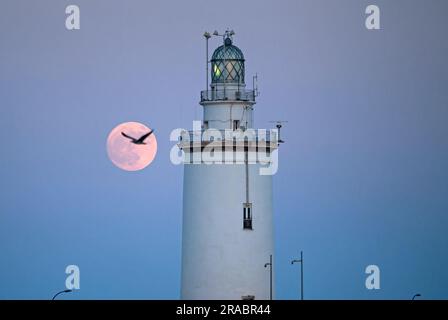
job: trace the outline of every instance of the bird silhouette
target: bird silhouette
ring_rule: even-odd
[[[138,145],[145,145],[146,143],[144,141],[147,137],[153,133],[153,130],[151,130],[151,131],[143,135],[138,139],[132,137],[128,135],[123,132],[121,132],[122,135],[127,138],[131,140],[130,142],[135,144]]]

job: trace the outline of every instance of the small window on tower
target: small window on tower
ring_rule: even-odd
[[[252,229],[252,203],[244,203],[243,206],[243,229],[253,230]]]
[[[234,131],[239,129],[240,125],[240,120],[233,120],[233,129]]]

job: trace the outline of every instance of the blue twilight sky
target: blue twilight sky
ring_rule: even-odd
[[[65,299],[178,299],[180,287],[182,167],[171,165],[169,133],[177,127],[191,128],[193,119],[200,119],[199,93],[205,86],[205,47],[202,32],[230,28],[236,30],[235,44],[245,52],[248,79],[258,72],[260,93],[255,111],[256,127],[270,128],[269,120],[289,120],[282,133],[286,142],[280,150],[280,167],[274,181],[277,299],[296,299],[298,295],[298,267],[288,264],[303,249],[305,257],[305,299],[408,299],[418,292],[425,298],[448,299],[448,62],[448,2],[444,0],[393,1],[373,0],[178,1],[108,0],[32,1],[2,0],[0,14],[0,298],[48,299],[65,285],[65,266],[75,264],[81,268],[81,289]],[[106,138],[112,128],[124,121],[140,121],[156,129],[159,148],[155,161],[144,171],[131,173],[119,170],[107,159]],[[364,26],[366,6],[371,3],[381,7],[381,31],[368,31]],[[65,30],[65,6],[77,3],[81,10],[81,31]],[[369,291],[364,287],[366,265],[375,264],[381,268],[381,290]],[[217,38],[210,42],[211,50],[220,44]]]

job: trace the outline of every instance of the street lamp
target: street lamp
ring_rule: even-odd
[[[415,300],[416,297],[421,297],[421,294],[418,293],[416,294],[412,297],[412,300]]]
[[[74,290],[67,289],[62,291],[61,291],[57,293],[53,296],[52,300],[56,300],[54,299],[59,295],[63,293],[68,293],[73,291]]]
[[[269,263],[265,263],[264,267],[267,268],[269,265],[270,271],[270,300],[272,300],[272,281],[273,275],[272,270],[273,272],[272,267],[272,253],[270,256],[270,261]]]
[[[303,253],[301,250],[300,257],[300,261],[299,259],[295,259],[291,261],[291,265],[293,265],[295,263],[300,263],[301,265],[301,291],[301,300],[303,300]]]

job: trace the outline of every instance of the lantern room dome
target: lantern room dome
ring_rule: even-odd
[[[244,65],[244,56],[241,50],[237,47],[232,44],[232,39],[228,37],[224,39],[224,44],[217,48],[214,52],[211,59],[211,69],[212,83],[229,83],[244,84],[244,72],[245,74]]]

